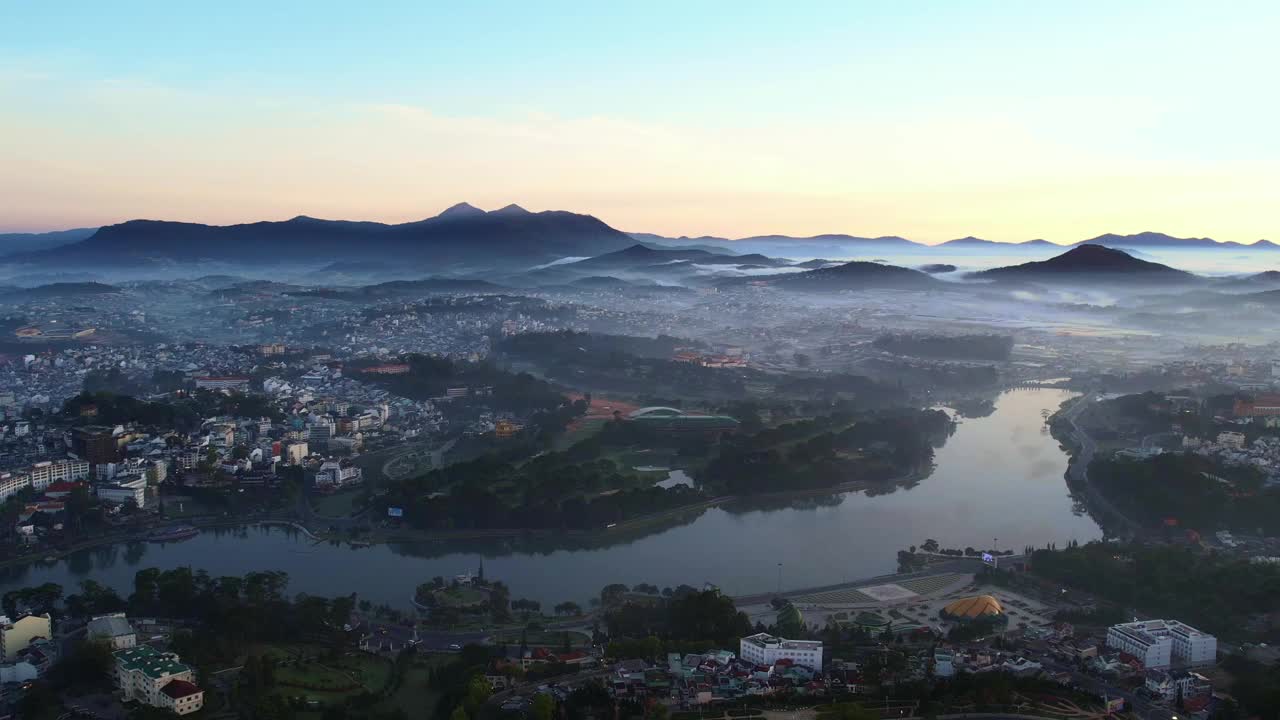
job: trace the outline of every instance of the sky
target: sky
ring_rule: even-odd
[[[799,2],[371,2],[0,2],[0,231],[37,231],[101,225],[139,217],[221,224],[309,216],[394,222],[422,219],[462,200],[489,210],[514,202],[532,210],[561,209],[592,214],[619,229],[677,235],[818,234],[899,235],[928,243],[972,235],[1005,242],[1041,238],[1066,243],[1107,232],[1156,231],[1245,242],[1280,238],[1279,42],[1280,4],[1272,2]]]

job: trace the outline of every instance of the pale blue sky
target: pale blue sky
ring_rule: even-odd
[[[455,201],[588,211],[623,229],[736,235],[760,232],[900,234],[934,242],[971,233],[1006,241],[1040,237],[1066,241],[1101,232],[1152,229],[1241,240],[1280,236],[1280,145],[1276,139],[1279,6],[1274,3],[649,2],[619,3],[307,3],[0,2],[0,229],[42,229],[111,222],[139,216],[230,222],[306,214],[397,220],[424,217]]]

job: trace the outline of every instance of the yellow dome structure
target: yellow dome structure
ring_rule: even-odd
[[[996,617],[1004,617],[1003,607],[997,599],[989,595],[980,595],[959,599],[949,604],[943,609],[942,614],[945,618],[955,620],[974,620],[979,618]]]

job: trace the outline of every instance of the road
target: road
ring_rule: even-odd
[[[981,558],[956,558],[931,564],[925,570],[909,573],[891,574],[860,579],[849,582],[817,587],[786,590],[781,593],[769,592],[733,597],[735,604],[740,607],[769,603],[775,597],[788,597],[883,584],[894,583],[917,578],[949,573],[974,573],[982,567]]]
[[[1091,485],[1088,476],[1088,468],[1094,457],[1098,444],[1078,424],[1077,419],[1093,402],[1096,393],[1090,392],[1080,397],[1063,415],[1071,425],[1073,436],[1080,448],[1068,470],[1068,476],[1081,488],[1088,501],[1093,507],[1118,520],[1134,534],[1141,533],[1142,527],[1123,513]]]

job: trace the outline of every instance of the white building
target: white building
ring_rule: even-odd
[[[359,467],[351,466],[343,467],[339,461],[330,460],[323,463],[316,475],[315,482],[317,488],[328,489],[334,489],[360,482],[362,478],[362,473]]]
[[[817,669],[823,668],[823,645],[821,641],[789,640],[763,633],[741,638],[739,658],[763,666],[771,666],[783,659],[789,660],[793,663]]]
[[[1107,636],[1107,646],[1119,650],[1135,657],[1148,669],[1166,669],[1174,664],[1196,666],[1215,663],[1216,659],[1216,638],[1177,621],[1149,620],[1122,624],[1110,627]]]
[[[117,504],[124,504],[132,501],[136,507],[141,508],[145,507],[145,494],[147,486],[146,478],[136,478],[113,484],[95,486],[95,494],[101,501]]]
[[[27,472],[18,471],[20,472],[8,472],[0,473],[0,503],[31,485],[31,475]]]
[[[115,659],[115,683],[125,702],[134,700],[150,706],[164,709],[183,715],[199,710],[203,704],[203,691],[193,684],[193,670],[181,662],[176,654],[160,652],[149,646],[142,645],[130,648],[118,650],[113,654]]]
[[[1217,444],[1239,450],[1244,448],[1246,439],[1244,433],[1233,431],[1223,431],[1218,434],[1217,439]]]
[[[54,483],[77,481],[89,477],[90,471],[88,462],[77,460],[40,461],[27,470],[0,473],[0,502],[29,486],[39,494]]]

